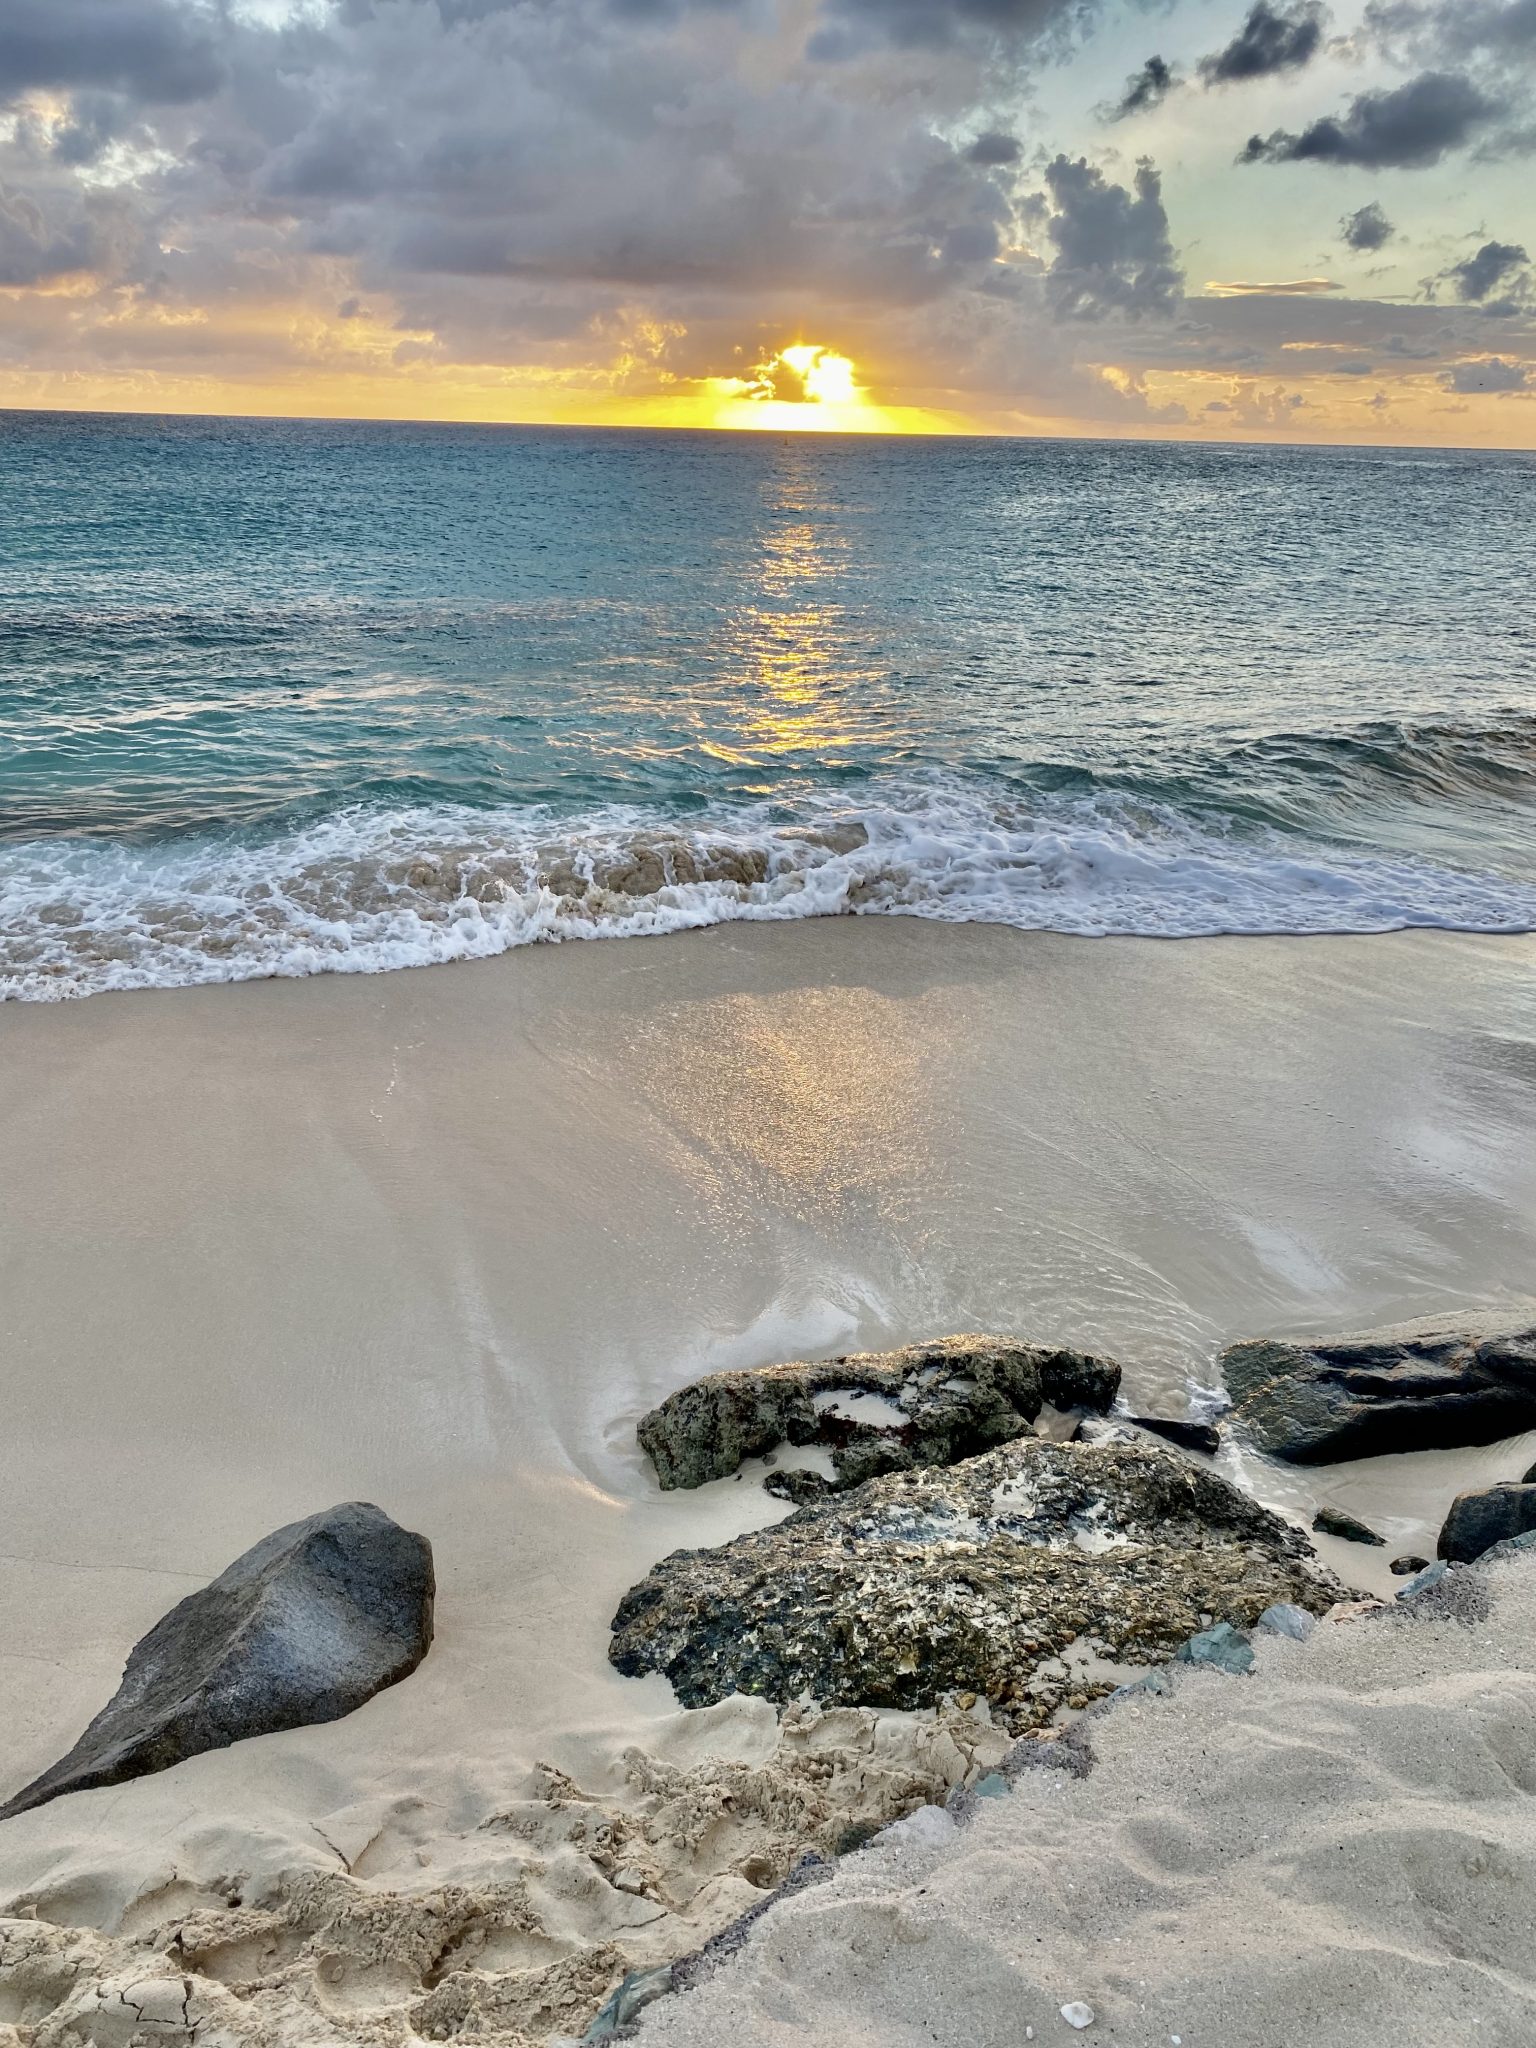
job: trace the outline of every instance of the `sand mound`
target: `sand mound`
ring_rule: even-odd
[[[1455,1596],[1321,1626],[1306,1646],[1265,1637],[1255,1678],[1181,1673],[1171,1697],[1118,1704],[1084,1723],[1096,1760],[1090,1772],[1029,1771],[1009,1798],[979,1801],[963,1828],[936,1810],[911,1816],[818,1888],[776,1907],[711,1982],[645,2012],[640,2041],[676,2048],[1008,2048],[1075,2038],[1063,2006],[1092,2008],[1084,2040],[1204,2048],[1405,2048],[1450,2042],[1528,2048],[1536,2026],[1536,1571],[1530,1559],[1496,1563],[1458,1577]]]
[[[512,2047],[583,2028],[627,1970],[676,1958],[760,1903],[808,1848],[831,1854],[987,1770],[1010,1746],[981,1712],[907,1715],[791,1708],[779,1726],[766,1702],[735,1699],[707,1712],[677,1715],[656,1750],[631,1749],[593,1777],[597,1790],[546,1764],[521,1797],[452,1837],[413,1800],[368,1803],[323,1817],[313,1859],[272,1858],[272,1845],[216,1825],[175,1864],[137,1883],[125,1883],[122,1845],[102,1841],[92,1864],[90,1833],[54,1882],[6,1901],[0,1923],[0,2048],[126,2048],[143,2040],[195,2039],[204,2048],[450,2039]]]

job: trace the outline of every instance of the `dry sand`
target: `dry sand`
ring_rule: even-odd
[[[486,1886],[513,1887],[483,1976],[507,2008],[484,2024],[509,2040],[542,1997],[562,2023],[619,1969],[720,1923],[841,1810],[881,1815],[948,1783],[986,1732],[857,1716],[821,1730],[838,1782],[824,1818],[803,1807],[830,1767],[752,1703],[680,1716],[663,1681],[623,1682],[605,1664],[606,1623],[621,1593],[655,1558],[782,1512],[748,1482],[662,1497],[633,1445],[636,1416],[704,1370],[984,1327],[1100,1347],[1121,1356],[1133,1400],[1179,1410],[1226,1340],[1268,1332],[1317,1332],[1515,1299],[1536,1274],[1536,1059],[1529,1000],[1534,944],[1419,934],[1354,941],[1083,942],[976,927],[849,920],[527,952],[475,966],[0,1008],[0,1332],[7,1411],[0,1443],[0,1798],[59,1755],[115,1687],[128,1648],[168,1606],[277,1524],[349,1496],[374,1499],[436,1545],[440,1635],[422,1671],[344,1722],[242,1745],[123,1788],[72,1797],[0,1827],[0,1905],[23,1900],[44,1924],[140,1935],[194,1906],[265,1913],[229,1972],[255,1975],[352,2034],[398,2040],[403,2014],[457,1976]],[[1536,1448],[1528,1444],[1293,1476],[1255,1465],[1249,1481],[1299,1515],[1325,1497],[1377,1521],[1392,1548],[1322,1547],[1354,1584],[1383,1586],[1391,1549],[1422,1549],[1458,1486],[1524,1470]],[[656,1860],[648,1898],[607,1883],[602,1855],[568,1839],[569,1792],[565,1773]],[[740,1770],[760,1773],[748,1820],[713,1831],[700,1818]],[[626,1751],[702,1776],[680,1791]],[[356,1955],[403,1956],[382,1975]]]
[[[1171,1697],[1111,1707],[1079,1724],[1095,1759],[1086,1776],[1032,1769],[1007,1798],[981,1800],[961,1830],[942,1812],[915,1813],[821,1886],[775,1906],[731,1964],[699,1989],[649,2008],[639,2034],[649,2048],[1017,2048],[1031,2036],[1046,2048],[1075,2038],[1061,2007],[1085,2004],[1095,2016],[1084,2041],[1147,2048],[1526,2048],[1536,2036],[1536,1555],[1467,1572],[1455,1600],[1322,1625],[1306,1646],[1262,1636],[1255,1675],[1180,1674]]]

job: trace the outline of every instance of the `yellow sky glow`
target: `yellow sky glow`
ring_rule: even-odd
[[[1410,369],[1362,378],[1337,372],[1342,344],[1286,344],[1307,371],[1284,379],[1199,369],[1152,368],[1139,377],[1110,363],[1096,371],[1111,392],[1136,384],[1158,408],[1183,407],[1185,418],[1118,420],[1111,407],[1095,420],[976,406],[960,394],[935,393],[941,404],[891,403],[857,359],[830,343],[789,341],[732,375],[684,377],[664,368],[664,345],[683,331],[638,324],[596,360],[509,366],[444,361],[428,335],[411,335],[381,313],[341,322],[280,302],[244,307],[236,317],[200,309],[175,312],[129,301],[105,325],[120,336],[121,367],[73,370],[35,365],[0,371],[0,408],[697,429],[782,433],[939,435],[988,434],[1528,447],[1536,443],[1536,402],[1485,393],[1450,394],[1436,371]]]

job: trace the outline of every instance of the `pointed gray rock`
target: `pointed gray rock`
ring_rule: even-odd
[[[111,1785],[170,1767],[186,1758],[248,1737],[341,1718],[417,1668],[432,1641],[435,1582],[430,1544],[368,1503],[348,1503],[280,1529],[259,1542],[209,1585],[184,1599],[133,1648],[119,1690],[68,1754],[0,1808],[0,1820],[25,1812],[67,1792]]]

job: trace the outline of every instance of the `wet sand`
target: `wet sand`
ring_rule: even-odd
[[[982,1328],[1103,1348],[1121,1357],[1133,1402],[1179,1412],[1235,1337],[1328,1331],[1526,1299],[1536,1288],[1536,1051],[1529,997],[1536,942],[1425,934],[1351,940],[1082,941],[990,928],[868,918],[537,949],[453,969],[129,995],[0,1010],[5,1428],[1,1441],[0,1798],[59,1755],[115,1687],[127,1649],[168,1606],[277,1524],[347,1497],[374,1499],[436,1546],[439,1637],[422,1671],[348,1720],[199,1758],[160,1778],[62,1801],[0,1829],[0,1902],[25,1894],[44,1917],[104,1927],[157,1882],[210,1886],[232,1870],[323,1867],[328,1816],[382,1816],[369,1881],[420,1887],[484,1860],[483,1820],[525,1794],[541,1758],[609,1784],[623,1746],[770,1754],[758,1711],[679,1717],[662,1680],[621,1681],[605,1663],[608,1616],[651,1560],[783,1511],[746,1483],[662,1497],[634,1447],[634,1419],[664,1393],[707,1370]],[[1292,1474],[1230,1458],[1262,1495],[1305,1517],[1322,1498],[1362,1513],[1392,1539],[1385,1552],[1323,1542],[1328,1561],[1355,1585],[1381,1586],[1394,1549],[1424,1549],[1459,1486],[1524,1470],[1536,1452],[1529,1440],[1471,1453]]]

